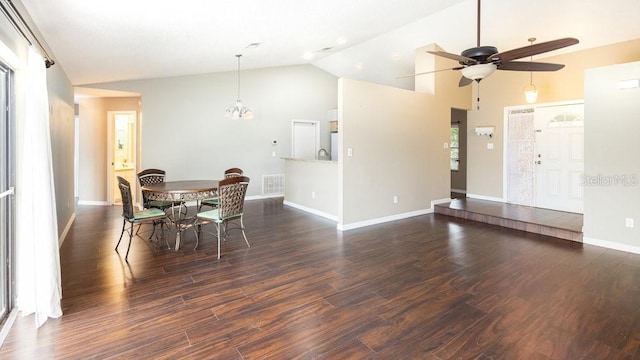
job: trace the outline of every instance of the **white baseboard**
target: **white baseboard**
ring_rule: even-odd
[[[247,201],[254,200],[268,199],[275,198],[280,198],[284,197],[284,194],[281,194],[277,195],[254,195],[245,197],[245,200],[249,200]]]
[[[76,215],[74,211],[71,216],[64,229],[59,239],[59,247],[61,247],[70,229],[70,228],[75,220]]]
[[[452,199],[450,198],[445,198],[443,199],[432,200],[431,203],[431,209],[429,209],[433,212],[434,210],[434,206],[438,204],[448,203],[452,201]]]
[[[457,193],[462,193],[466,194],[467,191],[466,190],[458,189],[453,189],[453,188],[449,191]]]
[[[104,201],[95,201],[79,200],[78,203],[78,205],[82,205],[99,206],[105,206],[109,205],[108,202]]]
[[[334,215],[327,213],[314,209],[285,200],[284,200],[283,204],[294,208],[320,216],[336,222],[338,221],[338,217]]]
[[[586,244],[597,246],[610,249],[622,251],[636,254],[640,254],[640,247],[636,246],[609,241],[586,237],[583,237],[583,243]]]
[[[14,323],[18,313],[18,311],[17,307],[14,307],[10,312],[6,320],[2,325],[0,328],[0,347],[1,347],[9,332]]]
[[[470,198],[481,200],[493,201],[498,202],[506,202],[505,199],[496,197],[486,196],[482,195],[470,194],[467,193],[467,197]]]
[[[380,218],[367,220],[359,222],[348,224],[338,224],[337,229],[340,231],[346,231],[368,226],[389,222],[408,218],[428,214],[433,212],[433,206],[432,208],[399,214],[394,215]]]

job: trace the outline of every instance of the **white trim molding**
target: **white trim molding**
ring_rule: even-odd
[[[58,241],[59,243],[59,248],[61,247],[70,229],[70,228],[75,220],[76,216],[75,211],[71,216],[65,228],[60,236]]]
[[[504,198],[501,198],[488,196],[473,194],[467,194],[467,197],[470,198],[481,200],[493,201],[498,202],[506,202]]]
[[[596,239],[595,238],[583,237],[583,243],[585,244],[597,246],[610,249],[622,251],[636,254],[640,254],[640,247],[621,243],[604,240]]]
[[[367,220],[359,222],[348,224],[338,224],[336,228],[340,231],[346,231],[368,226],[389,222],[408,218],[433,213],[433,206],[432,208],[399,214],[389,216],[380,218]]]
[[[307,212],[323,217],[336,222],[338,221],[338,217],[334,215],[327,213],[314,209],[285,200],[283,202],[284,205],[288,206]]]
[[[78,205],[82,205],[99,206],[107,206],[109,205],[107,201],[93,201],[83,200],[79,200],[78,203]]]

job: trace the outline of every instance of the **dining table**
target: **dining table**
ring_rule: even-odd
[[[193,225],[193,217],[188,217],[186,209],[183,214],[183,206],[179,206],[182,202],[196,201],[196,210],[199,202],[204,199],[213,198],[217,196],[218,180],[180,180],[178,181],[169,181],[153,184],[145,185],[140,188],[146,195],[149,200],[169,201],[174,203],[168,215],[170,225],[176,230],[175,251],[179,250],[181,239],[181,233]]]

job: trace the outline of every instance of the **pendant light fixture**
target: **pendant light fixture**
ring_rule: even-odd
[[[529,103],[535,103],[537,100],[538,95],[538,91],[532,80],[532,71],[530,71],[530,82],[524,89],[525,98],[528,104]],[[529,41],[532,46],[533,42],[537,39],[534,37],[532,37],[527,40]],[[530,61],[532,61],[532,57],[531,55]]]
[[[243,54],[236,54],[238,64],[237,77],[238,81],[237,94],[237,99],[235,105],[230,107],[226,109],[225,117],[233,119],[252,119],[253,115],[252,111],[248,108],[242,105],[240,98],[240,59]]]

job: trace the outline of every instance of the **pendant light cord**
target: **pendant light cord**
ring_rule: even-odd
[[[237,100],[240,100],[240,57],[243,55],[241,54],[236,54],[238,66],[236,67],[238,68],[237,73]]]

